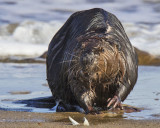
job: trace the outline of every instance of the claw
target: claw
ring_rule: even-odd
[[[115,103],[113,107],[114,108],[116,108],[118,105],[119,104],[118,101],[116,102]]]
[[[112,97],[114,98],[110,98],[106,101],[109,102],[107,106],[108,107],[114,106],[112,107],[114,108],[119,107],[122,111],[123,109],[120,98],[117,96]]]
[[[109,102],[111,99],[112,98],[108,98],[107,102]]]

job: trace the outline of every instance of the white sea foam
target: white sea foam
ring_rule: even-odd
[[[38,44],[30,44],[24,43],[20,42],[22,43],[12,41],[12,42],[7,41],[3,40],[0,40],[0,42],[2,42],[4,43],[1,43],[0,52],[0,56],[35,56],[35,57],[40,55],[47,50],[47,45],[40,44],[36,45]]]
[[[8,25],[4,25],[3,27],[4,31],[0,33],[0,56],[16,56],[14,55],[23,56],[38,56],[42,54],[43,52],[47,51],[48,45],[54,34],[55,34],[62,24],[63,23],[52,21],[54,22],[48,23],[47,23],[36,21],[25,21],[16,27],[12,33],[9,33],[7,29],[9,29]]]
[[[159,37],[160,33],[160,24],[154,25],[135,24],[133,23],[128,23],[124,24],[125,29],[127,33],[132,44],[136,47],[142,50],[149,52],[151,54],[156,55],[160,55],[160,35]]]
[[[52,38],[53,36],[57,31],[61,25],[61,23],[57,22],[48,23],[40,22],[29,21],[25,21],[19,25],[15,30],[13,34],[14,41],[15,40],[19,42],[32,43],[42,44],[45,43],[49,44],[48,43]]]
[[[38,56],[42,54],[43,52],[47,51],[48,45],[50,41],[54,35],[62,25],[62,23],[57,21],[52,22],[48,23],[36,21],[25,21],[23,22],[17,26],[13,32],[9,34],[7,30],[8,26],[4,25],[6,26],[3,32],[3,35],[1,32],[0,37],[0,46],[1,44],[0,51],[0,56],[16,56],[14,55],[23,56]],[[136,47],[140,49],[148,52],[155,55],[160,55],[160,28],[160,24],[151,25],[145,24],[147,25],[142,24],[130,23],[123,23],[126,32],[132,44]]]

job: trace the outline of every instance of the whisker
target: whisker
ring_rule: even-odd
[[[80,57],[67,52],[64,52],[70,55],[74,56],[78,58],[80,58]]]
[[[111,70],[109,75],[112,76],[113,72],[112,73],[113,69],[113,65],[111,65]]]
[[[109,52],[108,50],[107,54],[111,59],[114,55],[114,53],[113,52]]]
[[[80,69],[76,71],[76,78],[78,73],[82,68],[80,68]]]
[[[78,60],[66,60],[64,61],[58,63],[70,62],[74,62]]]
[[[74,65],[68,69],[65,73],[69,72],[71,69],[73,69],[71,70],[75,69],[78,64],[78,63]]]
[[[107,60],[109,60],[109,57],[110,59],[112,55],[108,52],[103,54],[105,55]],[[108,53],[108,54],[107,55],[107,53]]]
[[[105,55],[103,58],[105,66],[105,74],[107,71],[107,63]]]
[[[107,73],[103,71],[97,64],[96,66],[103,72],[105,73],[103,74],[105,74],[108,79],[110,77],[106,74]]]
[[[76,67],[78,64],[73,68],[72,68],[71,72],[70,72],[68,77],[73,76],[75,76],[73,73],[73,71]],[[76,71],[76,76],[77,78],[77,72],[81,70],[82,69]],[[69,85],[71,81],[69,81],[68,83]]]
[[[111,51],[115,51],[115,48],[113,46],[109,45],[108,46],[113,50]]]

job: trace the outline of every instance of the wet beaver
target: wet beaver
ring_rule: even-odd
[[[124,101],[136,83],[138,66],[137,60],[137,56],[134,49],[129,40],[120,21],[112,14],[102,9],[98,8],[87,10],[74,13],[70,17],[62,27],[56,34],[51,41],[49,45],[47,56],[47,77],[48,83],[54,98],[58,100],[62,100],[64,103],[75,104],[80,105],[85,111],[87,113],[95,112],[95,107],[105,108],[110,107],[118,107],[122,109],[121,101]]]

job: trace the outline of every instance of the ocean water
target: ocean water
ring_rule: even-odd
[[[49,42],[60,27],[61,27],[71,14],[77,11],[93,8],[102,8],[114,14],[119,18],[123,25],[129,37],[132,44],[140,49],[144,50],[152,54],[160,56],[160,10],[160,0],[136,0],[132,1],[124,0],[66,0],[20,0],[0,0],[0,57],[17,56],[25,56],[34,57],[40,55],[47,50]]]

